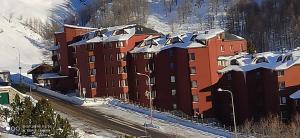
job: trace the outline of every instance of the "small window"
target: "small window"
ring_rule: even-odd
[[[199,102],[198,96],[197,95],[193,95],[193,102]]]
[[[153,58],[153,53],[145,53],[144,55],[144,59],[149,59]]]
[[[124,47],[123,43],[124,42],[121,41],[117,42],[117,43],[116,47],[119,48]]]
[[[139,80],[137,78],[135,82],[136,86],[139,86]]]
[[[277,72],[277,76],[284,76],[284,70],[278,70]]]
[[[95,50],[95,48],[94,44],[89,44],[88,47],[88,49],[92,51],[93,50]]]
[[[128,82],[127,79],[122,79],[124,80],[120,80],[119,83],[119,87],[127,87],[128,86]]]
[[[91,63],[95,62],[96,59],[95,56],[89,56],[89,62]]]
[[[111,80],[111,87],[115,87],[115,81],[113,80]]]
[[[114,60],[113,55],[110,55],[110,60],[113,61]]]
[[[122,66],[118,67],[118,74],[127,73],[127,69],[126,66]]]
[[[111,67],[111,74],[114,74],[115,73],[114,68],[115,67]]]
[[[220,48],[221,52],[224,52],[225,50],[223,44]]]
[[[177,90],[173,89],[171,91],[172,96],[175,96],[176,95],[176,91]]]
[[[228,80],[232,80],[232,78],[231,74],[227,74],[227,78]]]
[[[97,87],[97,83],[96,82],[92,82],[91,81],[90,86],[91,89],[95,89]]]
[[[107,89],[108,87],[108,82],[106,80],[105,85]]]
[[[285,88],[285,82],[279,82],[278,84],[279,90],[284,90]]]
[[[92,76],[96,75],[96,69],[90,69],[89,71],[89,75]]]
[[[195,60],[195,54],[193,53],[189,53],[189,60],[191,61]]]
[[[112,43],[109,43],[109,48],[112,48]]]
[[[286,105],[286,104],[287,100],[286,102],[286,97],[280,97],[280,105]]]
[[[171,76],[171,82],[176,82],[175,77],[176,76]]]
[[[234,45],[230,45],[230,50],[233,51],[234,51],[233,46]]]
[[[196,74],[196,67],[191,67],[190,70],[190,74]]]
[[[126,60],[125,56],[126,58],[125,53],[118,53],[117,56],[117,60],[120,61],[125,61]]]
[[[173,104],[173,109],[176,110],[177,108],[177,104]]]
[[[106,59],[106,55],[103,55],[103,60],[105,63]]]
[[[134,60],[138,59],[137,58],[137,54],[132,54],[133,61]]]
[[[175,64],[174,63],[170,63],[170,67],[172,70],[175,69]]]
[[[171,58],[174,54],[172,49],[170,49],[169,51],[169,55]]]
[[[137,72],[137,66],[134,66],[134,72]]]
[[[192,88],[197,88],[197,82],[198,81],[194,80],[190,83],[192,83]]]
[[[151,77],[153,78],[150,78],[150,82],[152,85],[155,84],[155,77]]]
[[[150,66],[151,65],[147,64],[145,66],[145,71],[148,72],[150,71]]]

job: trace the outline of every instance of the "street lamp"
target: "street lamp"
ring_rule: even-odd
[[[223,91],[226,92],[230,93],[232,104],[232,108],[233,112],[232,110],[233,114],[234,126],[235,135],[235,138],[237,138],[237,129],[235,115],[235,110],[234,106],[233,93],[231,91],[222,89],[223,88],[218,88],[218,91],[221,92]]]
[[[18,66],[19,70],[19,83],[21,84],[22,79],[21,72],[21,68],[22,70],[20,60],[21,56],[20,58],[20,52],[19,48],[13,47],[11,48],[16,49],[17,49],[19,58],[19,68]]]
[[[152,97],[151,86],[151,80],[149,75],[141,73],[136,73],[137,75],[144,76],[148,78],[149,88],[148,87],[149,91],[149,96],[150,102],[149,100],[150,104],[150,124],[152,127],[153,123],[153,112],[152,107],[153,109],[152,105],[153,107],[152,103],[153,105],[152,101]]]
[[[79,96],[82,97],[81,88],[80,74],[80,70],[76,67],[68,66],[69,69],[76,69],[77,70],[78,82]]]

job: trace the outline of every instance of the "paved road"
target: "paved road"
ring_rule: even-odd
[[[47,99],[51,104],[54,109],[61,112],[66,113],[87,122],[93,126],[94,127],[101,129],[109,130],[115,133],[120,134],[125,134],[140,137],[162,138],[166,138],[173,137],[173,136],[154,130],[145,129],[143,126],[137,125],[127,121],[118,118],[114,116],[102,114],[102,113],[86,108],[81,106],[77,106],[67,102],[45,94],[42,94],[38,92],[29,92],[25,94],[27,94],[32,96],[33,98],[38,100],[42,98]]]

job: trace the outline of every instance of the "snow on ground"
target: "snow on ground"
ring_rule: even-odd
[[[71,125],[75,130],[75,131],[79,133],[80,138],[113,138],[118,136],[112,133],[102,129],[102,130],[96,128],[90,125],[89,123],[79,119],[71,115],[70,115],[60,112],[55,111],[59,114],[64,118],[67,118],[69,121]]]

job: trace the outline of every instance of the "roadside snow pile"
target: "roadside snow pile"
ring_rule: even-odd
[[[153,117],[170,123],[177,124],[190,128],[191,128],[202,131],[203,132],[219,136],[224,137],[232,137],[232,133],[222,129],[212,127],[207,125],[196,123],[194,123],[189,120],[184,120],[180,118],[170,114],[156,111],[153,111]],[[112,106],[120,107],[124,109],[136,112],[142,114],[146,115],[150,115],[150,113],[148,109],[141,108],[135,105],[131,104],[124,103],[118,100],[114,99],[108,104],[114,105]]]

